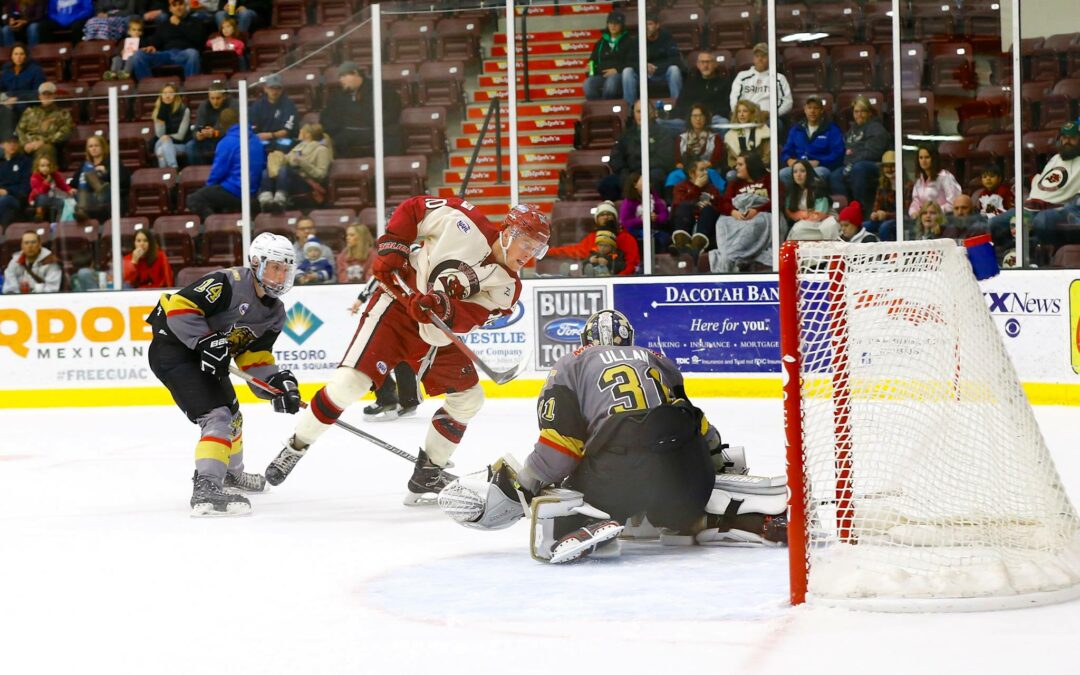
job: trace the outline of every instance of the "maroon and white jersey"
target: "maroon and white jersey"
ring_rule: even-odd
[[[521,292],[521,283],[517,274],[497,262],[492,252],[501,231],[470,203],[459,198],[439,198],[418,195],[407,200],[396,208],[387,227],[388,234],[402,241],[421,244],[409,255],[409,263],[416,276],[408,280],[422,293],[442,290],[450,297],[453,310],[449,325],[456,333],[465,333],[489,320],[492,316],[510,313]],[[450,339],[433,325],[419,324],[420,335],[425,342],[434,346],[450,345]]]

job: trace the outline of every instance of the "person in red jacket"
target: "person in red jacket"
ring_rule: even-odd
[[[625,267],[617,274],[621,276],[628,276],[634,274],[638,267],[641,257],[637,240],[630,234],[621,228],[618,222],[618,213],[612,201],[604,201],[596,208],[594,216],[597,231],[602,229],[614,232],[616,239],[616,244],[625,261]],[[596,248],[596,230],[588,234],[577,243],[551,248],[546,255],[552,257],[562,257],[577,260],[587,260]]]
[[[73,191],[58,171],[52,157],[46,153],[37,156],[34,160],[34,170],[30,177],[30,184],[31,188],[28,198],[29,203],[35,207],[34,221],[44,221],[47,217],[54,221],[59,221],[66,199],[72,196]]]
[[[710,180],[708,173],[711,163],[707,160],[699,160],[688,167],[689,177],[675,185],[673,203],[674,219],[674,229],[671,250],[675,254],[686,252],[695,257],[709,247],[723,195]]]
[[[166,256],[160,249],[156,234],[144,230],[140,230],[135,233],[133,251],[123,257],[123,272],[125,284],[135,289],[144,288],[170,288],[174,286],[173,272]]]

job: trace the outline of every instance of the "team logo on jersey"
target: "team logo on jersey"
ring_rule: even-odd
[[[238,308],[238,311],[241,316],[245,315],[250,307],[250,303],[241,303]]]
[[[1068,171],[1063,167],[1055,167],[1041,176],[1038,182],[1038,187],[1043,190],[1048,192],[1055,191],[1059,189],[1068,182],[1069,178]]]
[[[234,356],[246,350],[249,345],[255,341],[256,337],[253,331],[247,326],[234,326],[230,328],[228,335],[229,351],[230,355]]]
[[[297,302],[287,311],[285,324],[282,331],[299,345],[303,343],[323,325],[323,321],[301,303]]]
[[[380,374],[385,375],[388,373],[388,367],[385,362],[380,360],[376,362],[376,367]]]
[[[464,221],[459,219],[456,223],[458,229],[464,233],[468,233],[471,229],[468,223]]]

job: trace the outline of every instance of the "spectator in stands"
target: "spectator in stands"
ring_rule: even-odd
[[[171,288],[174,284],[173,271],[165,253],[161,249],[157,234],[141,228],[134,235],[133,251],[123,257],[123,276],[125,285],[134,289],[149,288]]]
[[[594,247],[582,267],[583,276],[592,277],[604,277],[618,275],[625,269],[626,263],[625,258],[617,245],[617,239],[614,232],[604,229],[595,231]]]
[[[982,187],[973,194],[972,198],[976,205],[976,211],[987,219],[992,218],[1014,208],[1014,193],[1012,186],[1004,183],[1002,173],[996,164],[990,164],[983,168],[980,178]]]
[[[76,220],[83,220],[93,218],[103,221],[111,215],[111,195],[110,184],[114,178],[111,174],[111,164],[107,140],[102,136],[92,136],[86,140],[84,161],[74,175],[73,184],[76,190]],[[127,194],[130,182],[130,172],[121,162],[118,177],[121,196]]]
[[[575,260],[587,260],[596,247],[595,243],[598,230],[606,230],[615,234],[616,244],[625,260],[625,266],[618,276],[627,276],[635,273],[640,262],[641,256],[637,240],[631,235],[620,227],[618,220],[618,212],[614,204],[610,201],[604,201],[596,208],[594,216],[596,228],[576,244],[572,244],[551,248],[545,257],[550,258],[566,257]]]
[[[765,165],[758,155],[751,153],[745,153],[737,159],[735,180],[729,182],[719,209],[721,214],[716,220],[715,229],[716,248],[709,253],[710,267],[712,272],[763,271],[771,267],[771,179]]]
[[[3,294],[50,293],[59,291],[62,279],[62,268],[58,259],[49,249],[42,247],[40,235],[32,230],[23,234],[21,240],[21,252],[12,257],[4,273]]]
[[[921,216],[924,206],[929,202],[936,202],[943,212],[951,212],[952,202],[963,191],[955,177],[947,170],[941,167],[940,156],[935,146],[927,143],[919,143],[917,153],[916,180],[913,187],[911,200],[908,210],[909,217],[916,218]]]
[[[371,272],[376,256],[373,251],[374,245],[374,240],[369,228],[359,223],[352,223],[346,228],[344,249],[337,255],[334,267],[337,271],[337,283],[364,283],[371,278]]]
[[[702,158],[689,167],[688,177],[674,188],[671,252],[677,254],[685,252],[696,258],[701,251],[708,248],[715,225],[723,195],[708,177],[709,161]]]
[[[298,261],[304,258],[304,244],[310,238],[316,236],[316,230],[314,221],[310,218],[305,216],[299,219],[296,224],[294,239],[294,247]],[[322,248],[322,256],[329,260],[333,260],[334,256],[332,250],[326,244],[321,244]]]
[[[824,181],[829,181],[831,172],[842,167],[845,154],[845,146],[843,134],[839,128],[825,113],[820,98],[811,95],[804,104],[805,118],[790,130],[779,161],[786,166],[779,173],[779,179],[789,189],[792,185],[791,168],[799,159],[807,159],[817,173]]]
[[[230,108],[221,112],[220,123],[227,131],[216,148],[212,168],[205,187],[199,189],[187,198],[188,209],[199,215],[204,222],[211,214],[239,212],[241,208],[241,166],[240,139],[241,129],[238,123],[238,113]],[[258,185],[260,177],[265,167],[266,156],[250,128],[243,131],[248,134],[250,189],[253,197]]]
[[[304,256],[298,261],[296,272],[295,283],[299,285],[311,285],[328,283],[334,280],[334,269],[330,258],[326,256],[323,250],[324,246],[315,235],[311,235],[303,245]]]
[[[240,31],[247,34],[251,33],[252,26],[257,22],[268,25],[271,17],[272,2],[268,0],[243,0],[243,5],[239,1],[234,3],[224,2],[224,7],[215,14],[217,23],[220,27],[226,19],[231,16],[237,20]]]
[[[643,214],[646,188],[640,172],[632,172],[624,183],[622,191],[622,200],[619,211],[619,221],[623,228],[639,241],[643,241]],[[652,235],[655,247],[659,250],[668,247],[671,237],[668,227],[668,211],[666,202],[656,189],[649,190],[651,206],[650,210]]]
[[[829,178],[829,185],[833,194],[842,194],[863,204],[871,204],[879,176],[878,171],[878,162],[883,153],[892,146],[892,138],[878,118],[869,100],[860,94],[854,101],[852,107],[853,121],[844,137],[845,148],[842,169],[832,173]]]
[[[186,144],[190,127],[190,109],[185,105],[174,84],[168,83],[163,86],[155,103],[152,114],[155,137],[154,151],[160,167],[178,168],[178,156],[186,156]]]
[[[4,94],[3,103],[8,106],[13,107],[17,115],[21,115],[24,110],[28,108],[36,97],[40,87],[47,80],[41,66],[29,58],[26,46],[19,44],[15,44],[11,51],[10,59],[0,70],[0,91]]]
[[[734,110],[737,102],[744,99],[756,103],[767,118],[770,114],[769,101],[769,87],[773,77],[769,67],[769,51],[767,43],[759,43],[753,47],[753,66],[737,74],[733,80],[729,97],[730,108]],[[789,113],[793,104],[791,89],[785,76],[781,73],[777,73],[778,90],[777,94],[778,98],[779,116],[783,117]]]
[[[169,5],[169,0],[145,0],[143,17],[144,21],[158,25],[168,20],[170,16]]]
[[[236,18],[228,17],[220,25],[219,32],[208,39],[205,46],[206,50],[218,52],[223,51],[232,51],[236,53],[239,59],[239,71],[247,70],[247,62],[245,54],[246,46],[239,36],[239,30]]]
[[[185,153],[190,164],[207,164],[214,155],[214,151],[225,130],[219,123],[221,113],[227,109],[238,111],[236,102],[227,95],[225,84],[215,83],[209,86],[208,99],[200,104],[196,116],[193,132],[193,137],[186,144]]]
[[[685,132],[691,105],[701,104],[714,113],[710,123],[714,126],[725,124],[729,121],[725,116],[728,107],[726,82],[719,72],[715,55],[706,49],[697,53],[696,69],[691,71],[680,92],[668,119],[658,119],[656,123],[677,134]]]
[[[675,138],[674,158],[676,168],[666,177],[665,190],[673,187],[688,177],[684,167],[692,165],[700,159],[707,159],[711,167],[721,165],[724,144],[720,136],[707,127],[710,116],[708,111],[702,104],[696,104],[691,107],[687,130]],[[717,172],[710,170],[710,179],[719,190],[726,188],[726,179]]]
[[[35,155],[43,151],[50,153],[55,160],[59,157],[64,145],[74,130],[74,122],[69,111],[55,105],[56,93],[56,85],[51,82],[45,82],[38,87],[40,105],[29,107],[23,114],[18,124],[17,131],[24,150]]]
[[[200,51],[205,41],[205,35],[203,23],[189,14],[185,0],[169,0],[170,17],[158,25],[149,44],[143,47],[131,57],[133,74],[137,81],[151,76],[153,67],[165,65],[181,65],[185,79],[200,72]]]
[[[373,89],[371,81],[364,76],[357,64],[351,61],[345,61],[338,68],[340,89],[332,93],[320,114],[320,122],[333,141],[335,157],[362,157],[372,155],[374,148],[374,124]],[[400,136],[397,122],[400,118],[401,100],[391,87],[383,87],[384,152],[389,156],[400,153]]]
[[[94,14],[94,8],[92,0],[48,0],[46,15],[39,24],[40,41],[46,43],[63,41],[56,34],[67,29],[75,36],[82,35],[84,22]]]
[[[258,137],[267,152],[275,151],[288,152],[297,136],[300,115],[295,105],[284,93],[284,84],[280,75],[273,74],[266,77],[262,84],[263,94],[250,108],[250,121]]]
[[[94,266],[92,251],[84,249],[79,249],[72,254],[72,265],[75,271],[70,278],[70,290],[74,292],[83,292],[100,289],[99,276],[98,272]]]
[[[113,57],[110,70],[105,72],[102,77],[105,80],[132,79],[134,62],[132,57],[139,51],[144,31],[144,20],[137,15],[128,18],[126,38],[118,43],[118,53]]]
[[[608,163],[612,174],[601,179],[597,189],[602,197],[609,201],[615,201],[621,198],[621,190],[628,176],[633,172],[641,172],[641,146],[640,142],[641,102],[636,100],[632,109],[633,122],[628,122],[623,132],[611,150]],[[650,181],[652,187],[662,186],[666,177],[674,167],[674,140],[669,132],[655,124],[655,107],[647,106],[649,121]]]
[[[831,201],[825,183],[816,173],[808,160],[800,159],[791,166],[792,178],[792,187],[788,189],[784,205],[784,214],[791,225],[787,240],[808,241],[835,240],[839,238],[839,225],[831,210]]]
[[[683,78],[683,60],[677,44],[669,32],[661,27],[657,13],[650,10],[646,18],[646,55],[647,79],[650,84],[666,83],[670,98],[678,99],[682,90]],[[631,87],[635,93],[639,90],[639,74],[637,70],[637,63],[633,63]]]
[[[27,199],[35,208],[34,221],[45,221],[47,216],[51,222],[57,222],[61,220],[61,216],[73,191],[58,171],[51,155],[47,152],[40,152],[35,155],[33,160],[35,169],[32,173],[30,179],[31,189]]]
[[[926,201],[918,213],[916,219],[915,235],[917,239],[924,240],[941,238],[943,234],[945,225],[945,216],[942,207],[935,201]]]
[[[137,0],[94,0],[94,15],[85,22],[82,32],[82,39],[87,40],[104,40],[114,42],[123,37],[128,26],[128,18],[136,14]]]
[[[9,0],[4,3],[3,13],[4,19],[2,31],[3,45],[10,46],[21,40],[31,48],[39,43],[39,23],[45,17],[46,9],[45,3],[35,0]]]
[[[951,213],[946,216],[943,237],[960,240],[970,236],[986,232],[988,225],[987,220],[975,212],[972,198],[964,194],[960,194],[953,200]]]
[[[320,124],[306,124],[301,130],[299,143],[286,155],[280,152],[274,152],[268,157],[267,170],[263,173],[258,195],[259,207],[264,210],[276,209],[284,210],[292,199],[310,195],[318,205],[325,200],[325,182],[333,159],[333,151]]]
[[[742,99],[736,103],[734,110],[734,122],[738,125],[745,125],[752,124],[756,126],[729,129],[724,136],[724,141],[729,170],[726,176],[727,180],[733,180],[735,176],[735,166],[737,158],[742,154],[748,152],[756,154],[766,163],[770,161],[769,151],[770,145],[770,127],[764,123],[764,117],[758,105],[752,101]]]
[[[892,149],[884,152],[881,159],[880,176],[871,212],[867,220],[862,225],[868,232],[879,237],[880,241],[893,241],[896,237],[896,176],[895,153]]]
[[[0,162],[0,231],[6,228],[27,205],[27,199],[30,189],[30,177],[32,170],[32,159],[22,152],[17,136],[9,135],[3,139],[3,158]]]
[[[862,226],[863,218],[860,202],[854,201],[840,211],[839,217],[840,235],[841,240],[851,243],[876,243],[880,241],[876,235],[868,231]]]
[[[633,71],[637,64],[637,54],[636,43],[625,29],[625,16],[622,11],[614,10],[608,14],[605,29],[595,44],[588,63],[588,75],[584,83],[585,98],[590,100],[624,98],[628,104],[633,104],[637,97],[636,77]]]

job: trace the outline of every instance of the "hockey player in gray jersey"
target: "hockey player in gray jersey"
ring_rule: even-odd
[[[538,401],[539,438],[522,468],[507,457],[490,466],[486,476],[462,477],[443,490],[438,501],[450,517],[467,526],[483,529],[501,529],[529,512],[533,520],[531,550],[535,559],[554,563],[569,562],[590,554],[594,557],[618,555],[618,537],[629,519],[644,516],[661,530],[661,542],[670,544],[721,543],[780,545],[786,541],[786,491],[782,479],[748,478],[741,453],[729,453],[702,412],[687,400],[681,373],[668,358],[633,344],[633,329],[626,317],[615,310],[603,310],[590,317],[581,334],[581,348],[561,358],[551,370]]]
[[[250,246],[250,267],[234,267],[213,272],[174,293],[165,293],[146,321],[152,326],[153,337],[148,354],[150,367],[191,422],[199,425],[202,433],[194,451],[196,468],[191,505],[193,515],[237,515],[250,513],[250,501],[239,492],[263,492],[267,483],[262,475],[243,472],[242,416],[229,375],[230,361],[283,393],[272,397],[256,387],[251,388],[257,397],[272,400],[275,411],[293,414],[300,409],[300,397],[295,377],[287,370],[278,370],[273,357],[273,345],[285,323],[285,309],[279,298],[292,287],[296,267],[294,245],[284,237],[265,232],[254,239]]]

